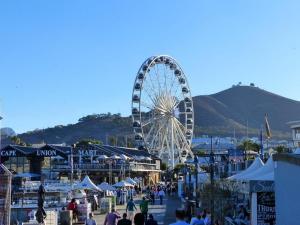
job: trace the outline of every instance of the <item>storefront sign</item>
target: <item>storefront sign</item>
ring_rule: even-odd
[[[97,152],[97,150],[78,150],[79,154],[79,155],[86,156],[96,156]]]
[[[56,156],[57,155],[56,150],[37,150],[36,155],[39,156],[48,156],[48,157],[52,156]]]
[[[258,192],[257,195],[257,225],[275,225],[276,218],[275,205],[275,193],[273,192]]]
[[[17,151],[15,150],[2,150],[1,152],[1,156],[5,156],[9,157],[13,156],[17,156]]]

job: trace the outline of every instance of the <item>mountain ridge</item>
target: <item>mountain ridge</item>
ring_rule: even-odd
[[[199,95],[193,97],[195,127],[195,136],[208,135],[232,136],[234,132],[237,136],[245,136],[247,131],[249,135],[258,136],[261,126],[264,126],[264,117],[267,112],[268,118],[274,138],[290,138],[291,134],[290,129],[287,124],[287,122],[300,119],[300,102],[253,86],[242,86],[238,85],[210,95]],[[121,136],[133,134],[130,117],[122,117],[116,114],[108,116],[105,114],[97,114],[102,116],[89,116],[79,119],[78,123],[65,126],[58,126],[41,130],[27,132],[22,134],[18,135],[24,141],[30,143],[34,143],[43,141],[49,143],[60,143],[64,142],[69,144],[74,143],[80,139],[85,138],[90,138],[99,139],[106,143],[107,137],[116,135]]]

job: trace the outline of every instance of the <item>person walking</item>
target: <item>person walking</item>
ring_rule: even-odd
[[[175,211],[176,221],[176,222],[169,225],[188,225],[190,224],[186,223],[184,219],[185,219],[185,213],[184,209],[178,209]]]
[[[127,219],[127,215],[125,212],[123,215],[123,219],[119,220],[117,224],[118,225],[132,225],[132,224],[131,220]]]
[[[78,215],[79,215],[77,204],[75,199],[73,198],[69,204],[68,203],[67,210],[73,211],[72,212],[72,220],[75,221],[78,219]]]
[[[201,213],[198,213],[197,216],[193,217],[191,220],[190,225],[205,225],[204,220],[204,218],[202,218]]]
[[[97,225],[96,221],[93,219],[93,213],[89,213],[89,217],[87,220],[86,218],[85,225]]]
[[[147,219],[148,209],[148,199],[147,201],[145,197],[143,197],[141,202],[139,206],[140,208],[141,213],[144,215],[145,220]]]
[[[111,211],[111,213],[108,213],[105,219],[104,224],[105,225],[116,225],[117,219],[121,218],[117,212],[116,212],[114,208]]]
[[[163,203],[163,199],[165,195],[165,193],[163,189],[160,189],[158,193],[158,194],[160,201],[160,205],[164,204]]]
[[[141,213],[137,213],[136,215],[135,213],[134,220],[134,225],[144,225],[145,221],[144,215]]]
[[[152,203],[152,205],[155,205],[155,191],[152,189],[150,192],[150,196]]]
[[[136,211],[137,209],[134,203],[132,197],[127,204],[126,208],[126,212],[128,212],[128,217],[131,222],[133,219],[134,213],[135,209]]]
[[[149,218],[146,222],[145,225],[158,225],[157,221],[155,220],[154,219],[153,215],[151,214],[149,214]]]

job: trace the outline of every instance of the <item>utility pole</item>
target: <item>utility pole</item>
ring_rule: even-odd
[[[210,195],[211,199],[210,198],[211,202],[211,222],[213,225],[214,221],[214,161],[213,144],[213,138],[211,135],[211,143],[210,160],[210,175],[211,187],[211,191]]]

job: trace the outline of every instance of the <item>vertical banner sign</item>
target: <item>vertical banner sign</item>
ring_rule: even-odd
[[[275,225],[276,223],[275,201],[275,193],[273,192],[258,192],[257,195],[257,225]]]

